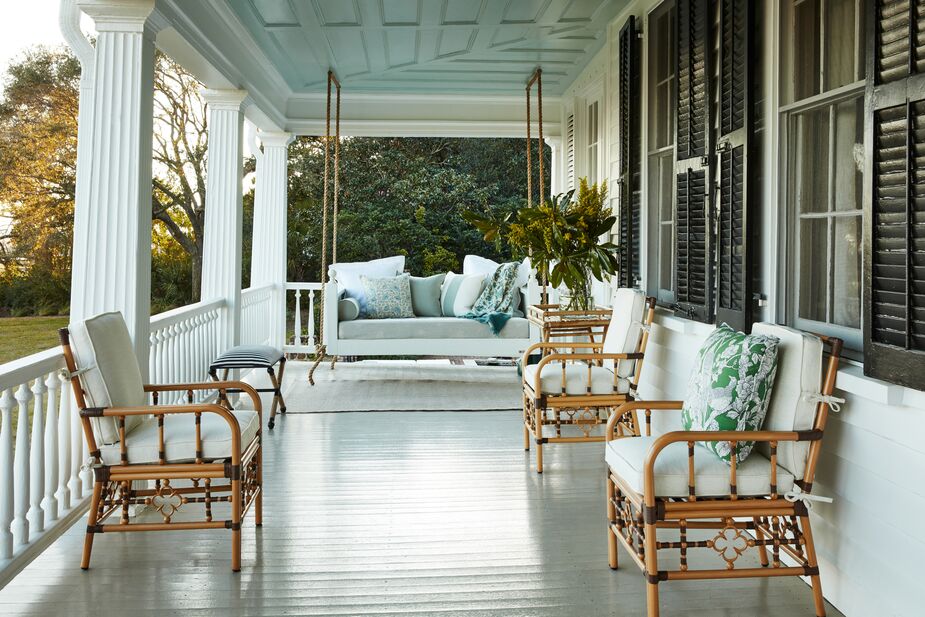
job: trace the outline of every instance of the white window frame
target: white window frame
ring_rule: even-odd
[[[650,38],[653,32],[654,17],[675,6],[675,0],[664,0],[653,7],[646,13],[643,31],[641,72],[642,84],[641,144],[643,165],[641,178],[642,192],[641,223],[640,227],[644,244],[641,272],[643,288],[661,304],[670,305],[676,301],[675,290],[674,244],[675,238],[674,220],[675,214],[675,185],[674,174],[672,170],[671,207],[672,217],[669,255],[672,262],[670,269],[670,288],[664,288],[660,286],[661,249],[661,233],[664,222],[660,219],[657,206],[651,203],[652,191],[660,189],[651,185],[650,178],[653,171],[650,164],[653,157],[670,153],[670,163],[673,170],[676,154],[676,143],[673,135],[670,145],[660,149],[650,148],[650,140],[653,105],[655,101],[650,96],[651,84],[649,67],[651,59],[649,54]],[[669,113],[673,113],[675,99],[669,105]],[[670,78],[676,82],[678,76],[674,75]]]
[[[780,181],[778,195],[781,233],[779,239],[778,277],[782,287],[778,307],[786,322],[797,328],[842,338],[849,349],[862,350],[864,314],[863,297],[863,261],[859,275],[861,284],[859,288],[860,316],[858,328],[799,317],[800,295],[800,220],[808,217],[797,212],[798,205],[791,200],[791,136],[794,119],[799,114],[828,108],[838,103],[864,96],[866,80],[860,80],[792,102],[778,105],[778,145],[777,158]],[[782,81],[792,77],[786,66],[792,51],[791,39],[792,33],[785,22],[788,12],[786,0],[779,5],[778,19],[781,55],[786,60],[778,74],[781,98],[788,86]],[[860,229],[863,230],[867,215],[860,204],[857,209],[819,216],[833,221],[838,216],[860,216]],[[858,38],[856,49],[862,49],[865,44],[865,34],[860,27],[860,12],[865,11],[864,0],[856,0],[856,31]],[[822,0],[820,22],[820,50],[823,54],[826,40],[824,15],[825,0]],[[831,279],[834,246],[828,248],[827,278]],[[825,84],[824,62],[820,60],[819,89]],[[830,124],[830,144],[834,137],[834,127]],[[793,6],[811,0],[792,0]],[[830,156],[830,168],[835,164]],[[832,281],[828,279],[827,286],[831,286]],[[863,258],[863,250],[858,248]],[[824,172],[831,174],[831,169]]]

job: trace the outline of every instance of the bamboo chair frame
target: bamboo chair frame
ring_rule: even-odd
[[[578,443],[601,442],[605,440],[605,434],[595,434],[596,428],[606,424],[617,407],[634,398],[649,336],[649,328],[653,320],[656,301],[651,297],[646,299],[646,309],[643,315],[643,330],[635,352],[625,353],[603,353],[605,330],[600,341],[578,342],[543,342],[534,344],[525,351],[521,364],[525,368],[522,381],[523,397],[524,450],[529,452],[531,437],[536,445],[536,473],[543,473],[543,445],[551,443]],[[613,387],[611,394],[591,394],[592,368],[609,360],[614,362]],[[587,367],[586,394],[566,394],[566,371],[568,364],[584,363]],[[570,311],[559,323],[568,324],[566,317],[574,317],[575,326],[561,325],[558,330],[574,335],[592,336],[594,332],[589,333],[587,321],[578,317],[600,317],[602,310]],[[561,394],[543,393],[541,378],[543,367],[558,362],[561,366]],[[618,392],[619,377],[615,366],[622,360],[636,360],[628,392]],[[532,381],[527,378],[526,368],[529,356],[537,350],[542,354]],[[625,419],[615,427],[627,435],[636,434],[636,428]],[[577,427],[581,435],[563,435],[563,426]],[[555,435],[547,435],[543,427],[552,427]],[[550,418],[548,411],[554,412]]]
[[[152,394],[153,404],[127,407],[91,408],[87,406],[67,328],[62,328],[59,335],[94,473],[94,480],[81,566],[84,571],[89,568],[94,536],[101,533],[209,529],[230,529],[232,536],[232,571],[239,572],[241,565],[241,521],[253,506],[256,526],[262,525],[262,407],[259,395],[250,385],[236,381],[177,384],[150,384],[144,386],[144,392]],[[153,416],[158,418],[158,439],[159,461],[155,463],[129,464],[124,420],[131,416]],[[172,462],[165,459],[164,418],[169,415],[187,415],[196,428],[196,459],[192,462]],[[232,437],[231,457],[221,461],[202,459],[203,444],[200,429],[202,414],[218,415],[228,424]],[[121,464],[109,465],[103,463],[90,418],[112,417],[117,419]],[[240,426],[231,409],[227,394],[231,392],[246,393],[251,399],[258,417],[257,433],[250,443],[243,443]],[[132,523],[129,516],[132,506],[151,506],[162,515],[163,522]],[[204,504],[204,520],[172,522],[172,516],[186,504]],[[185,392],[188,404],[158,405],[158,397],[163,392]],[[213,520],[212,505],[222,503],[231,504],[231,517],[226,520]],[[205,391],[218,392],[218,403],[193,403],[193,393]],[[150,488],[133,488],[134,481],[147,481]],[[118,523],[105,524],[106,518],[119,513]],[[190,486],[173,487],[171,482],[190,481]]]
[[[606,482],[608,559],[611,569],[618,569],[618,540],[646,577],[648,617],[659,617],[658,584],[670,580],[731,579],[753,577],[808,576],[811,582],[816,616],[825,617],[825,608],[807,504],[799,499],[791,501],[777,491],[777,447],[780,442],[805,442],[810,443],[804,478],[794,482],[805,495],[811,491],[830,403],[821,400],[817,405],[813,429],[800,431],[675,431],[660,435],[650,447],[644,463],[643,493],[637,492],[612,469],[608,469]],[[768,443],[770,451],[770,491],[764,495],[738,496],[736,488],[736,463],[729,466],[729,494],[724,496],[698,497],[695,491],[694,444],[699,441],[728,441],[734,450],[738,440]],[[655,465],[659,455],[670,443],[687,443],[689,498],[659,498],[655,496]],[[646,434],[650,436],[652,411],[681,410],[684,401],[631,401],[621,406],[611,417],[606,428],[606,442],[619,438],[618,427],[621,421],[638,427],[637,413],[644,410]],[[819,336],[830,351],[821,393],[829,397],[834,389],[842,345],[841,339]],[[707,548],[717,552],[725,563],[725,568],[691,570],[687,561],[688,551],[695,548]],[[750,548],[756,549],[762,568],[736,568],[735,561]],[[658,554],[662,550],[680,551],[679,569],[664,569]],[[718,534],[710,540],[690,540],[687,530],[715,530]],[[657,537],[656,530],[677,529],[678,541],[663,541]],[[786,567],[781,561],[782,553],[799,565]],[[702,456],[714,456],[711,452],[701,451]]]

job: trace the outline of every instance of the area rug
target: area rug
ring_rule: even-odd
[[[521,385],[515,369],[511,367],[481,367],[474,364],[461,366],[435,361],[364,361],[352,363],[338,363],[333,371],[325,363],[315,372],[315,386],[309,385],[307,378],[308,363],[290,362],[287,366],[283,393],[287,403],[288,413],[319,413],[371,411],[455,411],[520,410],[521,406]]]

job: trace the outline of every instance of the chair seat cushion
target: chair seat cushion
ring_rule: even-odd
[[[588,365],[571,363],[566,365],[566,395],[583,395],[588,394]],[[590,394],[601,395],[614,394],[614,376],[611,370],[605,367],[591,366]],[[541,377],[542,394],[562,394],[562,365],[557,362],[551,362],[543,366]],[[537,365],[527,365],[524,371],[526,384],[533,388],[536,379]],[[629,379],[617,378],[617,393],[626,394],[629,390]]]
[[[642,494],[644,489],[644,466],[647,453],[657,437],[643,437],[620,438],[606,443],[605,459],[610,469],[637,493]],[[689,497],[688,478],[688,448],[685,442],[671,443],[659,453],[654,468],[656,497]],[[698,444],[694,450],[695,476],[695,495],[700,496],[723,496],[729,494],[730,466],[710,451]],[[737,495],[742,496],[768,495],[771,491],[770,461],[757,451],[736,467]],[[777,493],[785,493],[793,488],[794,476],[779,465],[777,471]]]
[[[223,353],[213,361],[210,368],[217,369],[252,368],[265,368],[276,364],[283,356],[283,352],[275,347],[264,345],[244,345],[234,347]]]
[[[360,319],[338,324],[338,338],[347,340],[436,339],[529,339],[529,322],[524,318],[511,318],[497,338],[492,334],[488,325],[469,319],[453,317],[417,317],[394,319]],[[439,353],[439,349],[435,349],[435,353]]]
[[[164,424],[165,455],[168,462],[176,463],[196,460],[196,428],[193,414],[172,414],[165,417]],[[215,413],[201,413],[202,458],[207,461],[230,458],[232,450],[231,430],[226,420]],[[157,418],[152,417],[146,419],[126,436],[128,460],[129,464],[159,463],[158,430]],[[239,424],[242,437],[241,444],[242,452],[254,438],[259,428],[258,414],[253,411],[241,410],[232,412]],[[121,465],[120,443],[100,447],[102,462],[108,465]]]

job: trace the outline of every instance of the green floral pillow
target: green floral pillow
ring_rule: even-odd
[[[378,278],[371,278],[361,275],[360,279],[365,291],[367,304],[365,317],[371,319],[401,318],[414,317],[409,274],[405,273],[394,277]]]
[[[691,375],[682,412],[682,422],[685,430],[700,431],[759,431],[765,419],[776,372],[779,339],[771,336],[743,334],[723,323],[706,340],[700,350]],[[702,442],[702,444],[728,463],[731,459],[730,442]],[[736,443],[736,460],[740,463],[747,458],[755,443],[744,441]]]

